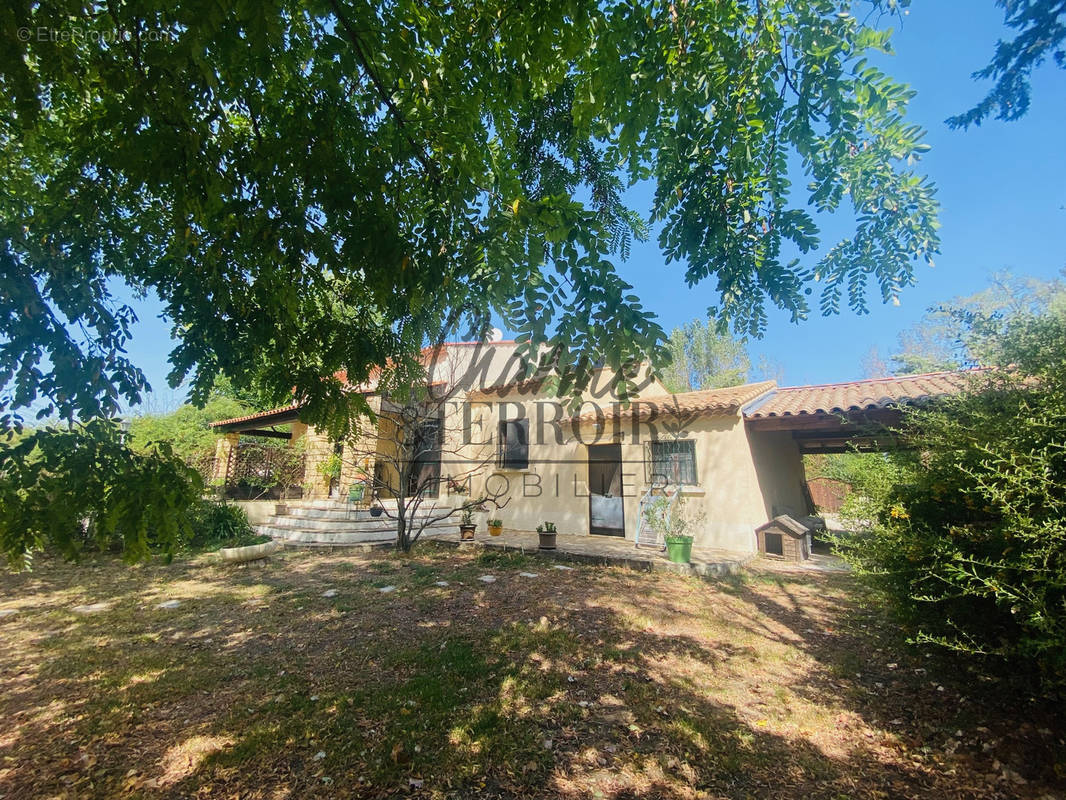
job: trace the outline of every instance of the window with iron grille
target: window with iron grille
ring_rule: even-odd
[[[650,483],[661,484],[665,483],[676,484],[699,485],[695,451],[695,442],[691,440],[662,440],[650,442],[646,458],[647,476]]]
[[[529,425],[528,418],[514,421],[500,421],[498,428],[498,438],[497,463],[500,468],[509,469],[528,469],[529,457],[529,439],[528,435]]]

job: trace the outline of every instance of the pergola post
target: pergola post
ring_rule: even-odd
[[[213,468],[213,479],[216,484],[224,486],[228,483],[233,459],[235,455],[240,436],[240,432],[230,432],[219,438],[216,444],[216,451]]]

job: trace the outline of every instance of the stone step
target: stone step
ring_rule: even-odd
[[[269,536],[287,546],[340,546],[392,541],[396,537],[395,529],[386,529],[359,531],[333,532],[314,529],[294,529],[290,528],[276,529],[269,525],[262,525],[257,528],[258,533]],[[453,526],[438,524],[426,527],[422,536],[441,535],[450,531]]]
[[[375,529],[382,526],[390,528],[395,527],[396,519],[383,514],[377,517],[368,516],[336,517],[276,515],[269,518],[266,524],[281,528],[295,528],[344,531],[353,530]],[[414,520],[422,520],[434,515],[430,512],[414,515]],[[453,515],[455,524],[459,524],[457,515]]]
[[[395,538],[395,531],[385,530],[354,532],[332,532],[317,530],[285,529],[274,529],[267,525],[263,525],[258,528],[260,533],[271,536],[274,540],[286,544],[329,544],[338,545],[388,541]]]
[[[373,519],[368,508],[352,508],[348,510],[337,508],[297,507],[289,506],[286,516],[305,518],[328,519],[348,520],[353,519]]]
[[[394,527],[395,521],[383,516],[376,518],[364,518],[341,519],[285,516],[275,516],[268,519],[266,524],[281,528],[331,530],[369,530],[381,527]]]
[[[368,500],[358,504],[349,503],[346,499],[321,499],[294,500],[284,503],[291,511],[295,509],[304,509],[324,511],[337,511],[366,510],[369,505]],[[384,501],[388,504],[392,501]]]
[[[319,499],[309,500],[289,501],[285,503],[288,515],[303,516],[333,516],[337,515],[344,516],[352,515],[369,516],[370,512],[368,504],[352,504],[342,501]],[[440,508],[444,509],[453,507],[449,503],[427,498],[420,506],[424,509]],[[394,510],[396,506],[395,500],[383,500],[379,504],[389,510]]]

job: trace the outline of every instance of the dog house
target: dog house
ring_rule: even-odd
[[[759,553],[789,561],[802,561],[809,558],[811,550],[811,533],[807,526],[788,515],[780,515],[756,529],[758,547]]]

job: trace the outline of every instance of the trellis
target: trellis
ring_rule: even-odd
[[[290,446],[279,447],[252,441],[241,441],[230,452],[230,460],[225,473],[227,477],[224,488],[225,497],[232,499],[288,499],[301,497],[303,493],[303,483],[305,476],[304,452]]]

